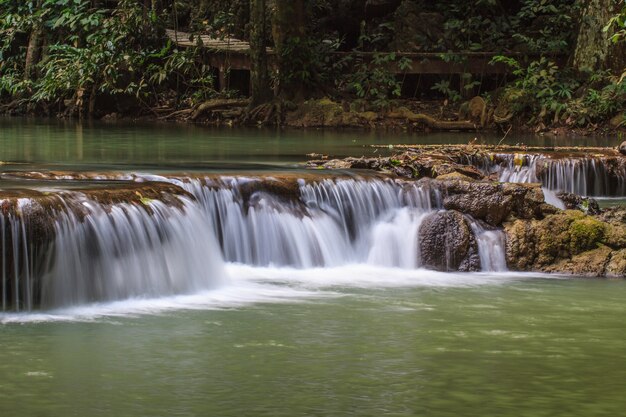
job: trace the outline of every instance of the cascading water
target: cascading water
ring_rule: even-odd
[[[485,271],[502,272],[507,270],[507,266],[505,252],[506,241],[504,232],[500,230],[487,229],[477,222],[471,222],[472,229],[477,241],[482,270]]]
[[[103,205],[71,192],[53,225],[54,236],[45,253],[36,254],[29,245],[26,227],[28,220],[10,215],[6,220],[2,215],[2,309],[15,311],[30,310],[35,306],[49,308],[139,297],[153,297],[176,294],[191,293],[216,287],[225,279],[220,251],[207,218],[195,202],[182,198],[182,208],[169,206],[159,201],[150,201],[141,207],[130,204]]]
[[[53,215],[52,241],[34,251],[25,218],[2,215],[2,310],[29,310],[35,307],[50,308],[139,297],[148,298],[197,292],[217,286],[224,280],[223,261],[248,265],[303,268],[328,267],[356,264],[412,269],[421,267],[419,238],[421,221],[442,207],[442,198],[437,190],[424,185],[373,178],[367,179],[356,178],[309,181],[291,179],[287,187],[274,187],[273,178],[232,178],[169,179],[192,195],[178,195],[174,203],[141,198],[141,203],[99,203],[80,193],[61,193],[56,198],[63,202]],[[506,269],[502,232],[484,229],[472,219],[468,219],[475,234],[483,270],[498,271]]]
[[[438,191],[412,184],[376,179],[351,179],[325,180],[309,183],[300,180],[298,199],[286,201],[279,196],[262,191],[252,194],[247,202],[243,200],[241,187],[259,179],[226,178],[217,183],[210,179],[208,183],[199,180],[183,183],[184,187],[198,199],[210,217],[218,235],[226,261],[259,266],[287,266],[300,268],[327,267],[356,263],[390,267],[415,268],[420,267],[419,240],[419,228],[425,217],[443,205]],[[499,259],[504,259],[504,245],[484,245],[481,250],[502,252]],[[506,267],[489,261],[484,266],[484,270],[501,270]],[[491,259],[489,254],[485,254],[485,259]]]
[[[56,224],[56,235],[46,272],[42,279],[42,306],[73,305],[96,301],[116,300],[134,297],[150,297],[195,292],[217,286],[224,277],[221,257],[209,223],[204,215],[192,201],[185,201],[184,210],[168,206],[158,201],[151,201],[149,205],[150,213],[145,208],[126,204],[114,206],[108,211],[91,201],[84,201],[82,205],[88,213],[81,222],[71,210],[63,214]]]
[[[497,154],[493,159],[497,162],[489,161],[481,161],[475,165],[487,172],[499,174],[499,181],[504,182],[531,183],[542,183],[547,199],[559,192],[568,192],[583,196],[597,197],[626,196],[626,172],[615,165],[617,161],[595,157],[582,157],[578,158],[566,157],[557,157],[553,158],[539,154],[518,155],[510,154]]]

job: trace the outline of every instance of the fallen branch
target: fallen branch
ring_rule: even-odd
[[[246,107],[249,103],[249,99],[217,99],[207,101],[199,105],[195,110],[190,117],[190,120],[194,121],[203,114],[208,111],[235,107]]]
[[[192,108],[183,109],[181,110],[175,111],[164,116],[159,117],[158,119],[160,120],[164,120],[181,116],[189,114],[194,110],[193,106]]]

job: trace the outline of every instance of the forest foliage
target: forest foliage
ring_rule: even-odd
[[[607,68],[585,72],[571,66],[571,55],[580,39],[579,29],[589,0],[445,0],[434,2],[418,0],[315,0],[292,2],[285,0],[265,0],[268,18],[263,29],[254,33],[264,35],[268,46],[279,46],[281,68],[278,73],[270,72],[275,92],[278,85],[302,87],[304,97],[329,96],[341,99],[362,100],[375,109],[385,109],[402,96],[404,79],[388,72],[390,63],[402,68],[410,67],[411,61],[396,52],[435,52],[450,63],[463,59],[462,52],[488,52],[495,55],[494,62],[510,66],[512,77],[497,85],[480,85],[486,81],[466,73],[462,82],[444,77],[433,81],[425,94],[457,102],[471,94],[481,94],[487,102],[505,99],[512,114],[529,117],[532,122],[584,126],[605,120],[624,110],[626,103],[626,80],[623,71]],[[201,46],[180,50],[165,37],[165,28],[173,28],[220,37],[236,37],[249,40],[251,32],[250,0],[28,0],[24,1],[0,0],[0,101],[6,110],[21,112],[35,109],[53,114],[83,115],[130,107],[145,113],[158,106],[181,108],[215,97],[239,95],[238,91],[217,91],[214,72],[205,63]],[[623,1],[603,0],[611,10],[611,19],[603,24],[603,36],[623,46],[626,35],[626,7]],[[279,11],[296,4],[303,9],[307,27],[300,33],[293,33],[276,23]],[[360,52],[372,53],[372,59],[362,60]]]

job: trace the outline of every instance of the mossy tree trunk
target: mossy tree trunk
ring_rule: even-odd
[[[626,64],[626,47],[623,43],[615,44],[609,39],[612,33],[607,33],[603,30],[610,20],[619,10],[619,2],[615,0],[586,0],[584,5],[580,23],[573,63],[574,68],[580,71],[594,71],[607,69],[616,72],[623,71]]]
[[[312,77],[311,56],[308,36],[307,7],[307,0],[275,0],[275,6],[273,22],[273,38],[278,59],[279,81],[279,95],[285,98],[298,101],[303,100]]]
[[[273,96],[270,86],[267,51],[267,36],[266,32],[267,18],[267,10],[265,0],[251,0],[250,9],[250,20],[251,74],[251,100],[250,107],[253,108],[261,104],[271,101]]]

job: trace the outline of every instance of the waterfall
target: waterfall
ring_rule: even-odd
[[[507,270],[506,257],[505,252],[506,244],[505,233],[501,230],[495,230],[486,228],[474,220],[471,226],[477,241],[482,270],[486,272],[501,272]]]
[[[420,226],[425,218],[443,208],[442,197],[436,187],[425,184],[374,178],[353,178],[304,180],[264,177],[177,178],[168,180],[180,187],[180,195],[166,195],[163,200],[141,198],[139,202],[102,202],[79,192],[61,192],[55,195],[58,203],[52,211],[38,211],[51,218],[50,238],[35,240],[30,219],[22,210],[18,215],[0,216],[2,231],[2,309],[15,311],[61,307],[134,298],[147,298],[194,293],[219,286],[224,280],[223,261],[258,267],[324,268],[356,264],[409,269],[420,268]],[[485,228],[468,217],[477,243],[482,269],[486,271],[506,270],[503,232]]]
[[[72,305],[96,301],[116,300],[134,297],[150,297],[195,292],[217,286],[223,278],[222,262],[218,246],[205,215],[190,201],[184,201],[184,209],[168,206],[159,201],[150,201],[148,209],[128,204],[115,205],[108,210],[91,201],[83,201],[83,207],[87,212],[83,220],[79,221],[75,213],[68,211],[62,214],[56,225],[56,235],[42,284],[42,306]]]
[[[618,196],[626,196],[626,174],[616,161],[600,157],[586,157],[576,158],[572,157],[554,158],[544,155],[525,155],[497,154],[494,159],[502,162],[495,162],[491,164],[479,163],[478,167],[490,173],[498,173],[500,182],[537,183],[542,183],[545,190],[556,192],[567,192],[589,197]]]
[[[32,273],[35,254],[31,246],[25,223],[13,214],[6,216],[0,216],[0,234],[2,254],[1,293],[1,311],[11,308],[16,311],[31,310],[34,304],[34,296],[37,291],[35,287],[36,283]]]
[[[226,261],[261,266],[288,266],[302,268],[338,266],[349,263],[368,263],[387,266],[415,267],[417,230],[421,217],[441,204],[438,194],[416,185],[399,184],[392,181],[344,179],[309,183],[299,181],[299,198],[295,201],[285,201],[281,197],[262,191],[255,192],[247,202],[243,200],[241,186],[260,179],[224,178],[217,185],[214,181],[206,185],[197,179],[183,185],[200,201],[216,230]]]
[[[389,180],[371,179],[341,179],[312,182],[299,181],[299,195],[296,200],[288,201],[264,191],[256,191],[247,202],[243,200],[242,188],[259,179],[247,178],[223,178],[217,181],[212,179],[183,182],[182,185],[200,201],[216,230],[226,261],[259,266],[286,266],[299,268],[330,267],[354,263],[411,269],[420,267],[419,240],[419,227],[426,216],[442,207],[442,198],[438,191],[412,183],[400,183]],[[485,231],[478,240],[493,240],[492,244],[479,245],[485,271],[505,270],[503,233],[495,231]]]

